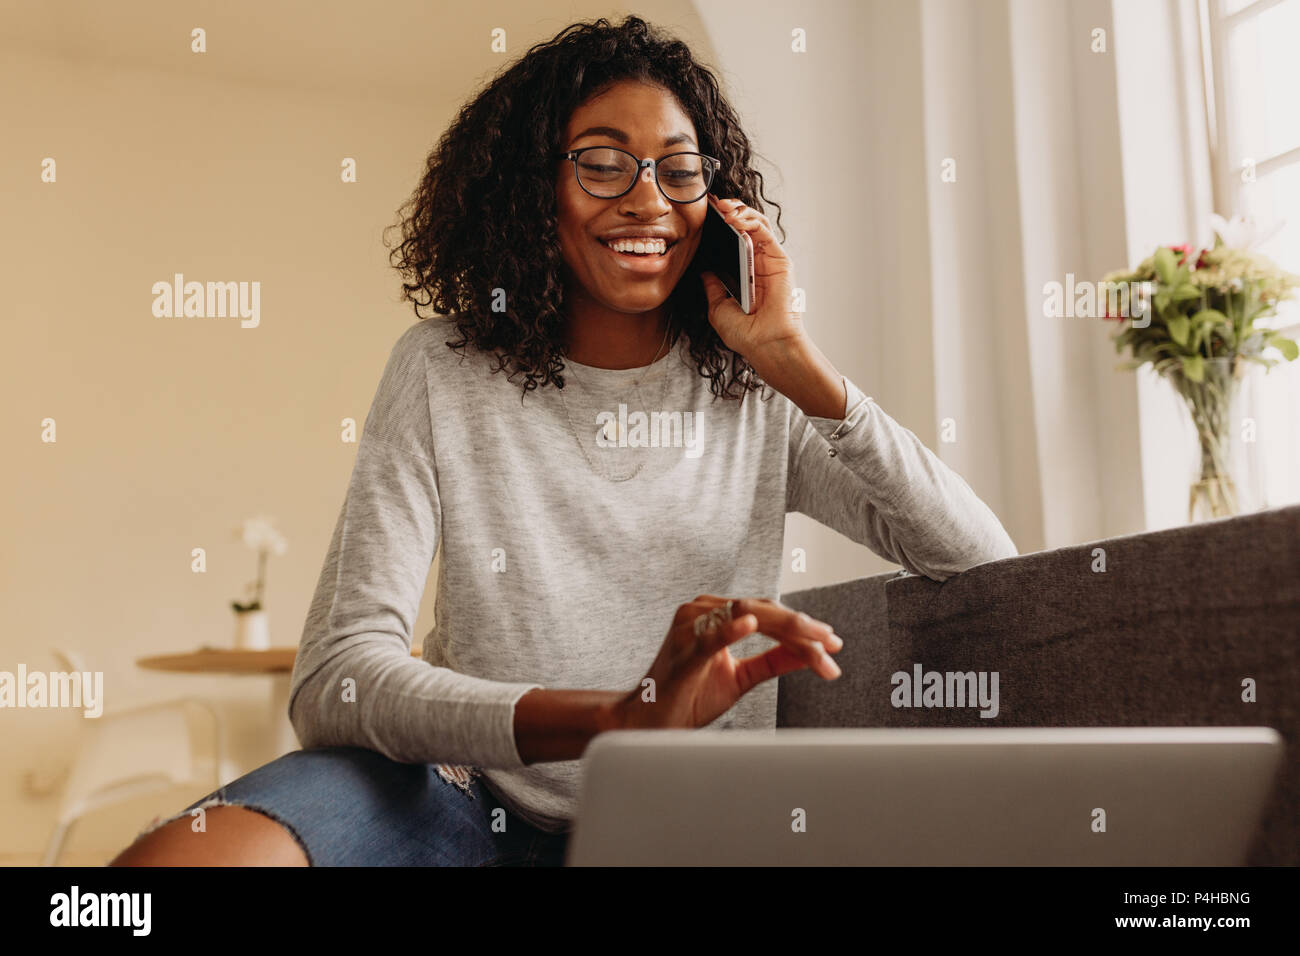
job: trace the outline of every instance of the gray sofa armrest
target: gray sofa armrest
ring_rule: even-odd
[[[783,602],[831,623],[846,642],[837,659],[844,676],[829,683],[804,670],[780,677],[777,726],[1022,726],[1271,726],[1282,735],[1292,756],[1300,750],[1300,504],[1232,518],[1027,554],[976,566],[941,583],[913,575],[885,574],[784,595]],[[891,675],[921,664],[925,671],[998,672],[998,716],[982,718],[979,706],[959,708],[894,707]],[[1300,762],[1289,756],[1249,861],[1254,864],[1300,864]],[[1254,681],[1256,701],[1243,700],[1243,681]]]

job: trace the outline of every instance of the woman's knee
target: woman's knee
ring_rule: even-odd
[[[196,818],[187,814],[142,836],[110,862],[108,866],[307,866],[311,864],[303,849],[289,829],[266,814],[242,806],[221,805],[204,808],[201,827],[194,826]]]

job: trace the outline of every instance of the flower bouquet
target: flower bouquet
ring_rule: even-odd
[[[1150,298],[1139,305],[1125,301],[1115,315],[1109,306],[1105,318],[1127,324],[1113,335],[1117,353],[1127,347],[1133,358],[1119,367],[1132,369],[1148,363],[1180,394],[1190,413],[1200,443],[1200,478],[1190,487],[1189,521],[1238,514],[1238,498],[1228,461],[1228,444],[1233,425],[1229,418],[1248,361],[1270,368],[1280,361],[1293,361],[1300,352],[1294,339],[1267,324],[1280,302],[1291,297],[1300,279],[1249,248],[1267,237],[1254,234],[1253,225],[1239,218],[1229,221],[1214,215],[1214,245],[1200,251],[1189,245],[1160,247],[1133,270],[1110,272],[1102,281],[1103,288],[1145,288]]]

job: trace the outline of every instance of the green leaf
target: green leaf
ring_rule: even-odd
[[[1215,309],[1202,309],[1192,315],[1191,322],[1198,324],[1221,324],[1231,327],[1231,320],[1222,311]]]
[[[1287,361],[1293,361],[1300,357],[1300,348],[1294,340],[1277,335],[1269,336],[1268,344],[1278,349]]]
[[[1165,291],[1160,291],[1154,297],[1154,301],[1155,307],[1158,313],[1163,313],[1168,307],[1170,303],[1170,294]]]
[[[1195,286],[1189,283],[1185,283],[1176,287],[1171,294],[1173,301],[1177,302],[1200,298],[1203,292]]]
[[[1164,286],[1173,285],[1175,276],[1177,272],[1176,258],[1172,250],[1166,247],[1161,247],[1156,250],[1153,259],[1153,263],[1160,281]]]
[[[1190,380],[1194,382],[1202,382],[1204,378],[1204,369],[1203,360],[1200,355],[1193,355],[1185,358],[1183,362],[1183,368],[1185,376]]]
[[[1186,346],[1188,341],[1189,321],[1187,317],[1182,315],[1176,315],[1169,318],[1167,321],[1170,337],[1179,345]]]

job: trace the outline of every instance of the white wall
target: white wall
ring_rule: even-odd
[[[919,36],[915,11],[908,3],[805,2],[795,10],[761,8],[743,0],[711,0],[696,7],[716,53],[716,64],[760,156],[759,164],[781,209],[798,283],[808,295],[805,320],[811,336],[841,371],[933,448],[935,431],[932,355],[923,171],[918,160],[922,147],[922,90],[917,82],[880,81],[891,70],[905,77],[916,70]],[[783,592],[860,577],[896,567],[865,548],[796,513],[788,518]],[[793,572],[789,553],[796,547],[807,551],[807,572]],[[792,52],[793,30],[803,30],[808,52]]]

